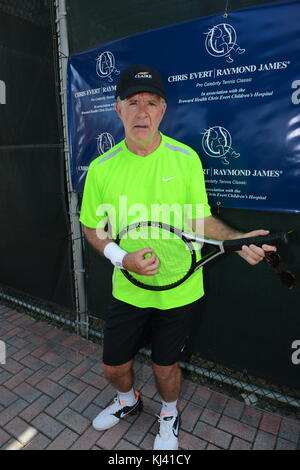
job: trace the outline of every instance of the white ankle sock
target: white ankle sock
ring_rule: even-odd
[[[136,396],[133,388],[127,392],[123,393],[118,391],[118,396],[121,401],[126,403],[126,405],[131,406],[136,402]]]
[[[178,414],[178,411],[176,406],[177,404],[177,400],[172,402],[166,402],[162,400],[162,404],[161,415],[172,415],[174,416]]]

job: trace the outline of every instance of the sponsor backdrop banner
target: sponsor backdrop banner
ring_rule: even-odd
[[[210,205],[232,208],[296,212],[300,211],[299,183],[300,167],[300,76],[299,63],[300,37],[299,33],[300,15],[299,0],[267,4],[263,6],[235,11],[225,18],[222,14],[190,21],[132,36],[71,56],[68,67],[68,85],[69,131],[73,188],[81,194],[89,163],[124,137],[122,124],[114,110],[114,93],[120,72],[126,67],[134,63],[149,64],[160,70],[166,83],[168,99],[168,109],[161,126],[162,132],[189,145],[197,151],[203,163]]]

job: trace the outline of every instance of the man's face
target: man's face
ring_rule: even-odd
[[[154,137],[156,136],[158,128],[166,110],[166,104],[158,95],[146,92],[142,92],[130,96],[124,100],[116,103],[116,110],[120,118],[123,122],[126,138],[136,142],[151,142]]]

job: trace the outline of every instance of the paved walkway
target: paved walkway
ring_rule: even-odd
[[[0,365],[0,450],[17,450],[21,449],[40,450],[67,449],[144,450],[151,449],[157,430],[156,414],[160,412],[160,404],[153,380],[150,366],[135,361],[137,388],[141,390],[145,410],[138,416],[126,418],[112,429],[104,432],[96,432],[91,425],[91,420],[114,398],[114,392],[101,374],[99,359],[101,355],[101,346],[41,321],[34,321],[27,315],[0,306],[0,339],[6,343],[6,364]],[[182,413],[182,427],[180,433],[180,447],[185,450],[236,449],[248,450],[253,449],[282,449],[293,450],[300,449],[300,420],[288,418],[250,406],[207,387],[184,380],[182,398],[179,406]]]

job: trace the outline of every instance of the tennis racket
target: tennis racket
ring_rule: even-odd
[[[116,243],[123,249],[128,252],[134,252],[146,248],[150,248],[154,251],[160,262],[158,272],[152,276],[140,275],[136,273],[122,269],[121,270],[125,277],[131,282],[139,287],[150,290],[159,291],[171,289],[181,284],[200,268],[218,256],[224,254],[236,251],[241,250],[243,245],[249,245],[254,244],[261,247],[264,243],[277,246],[281,243],[287,243],[287,236],[285,232],[274,233],[264,236],[244,238],[240,239],[223,241],[199,237],[182,231],[169,225],[160,222],[146,221],[132,224],[124,228],[119,234],[116,239]],[[200,251],[203,245],[207,245],[211,248],[209,252],[202,257]]]

